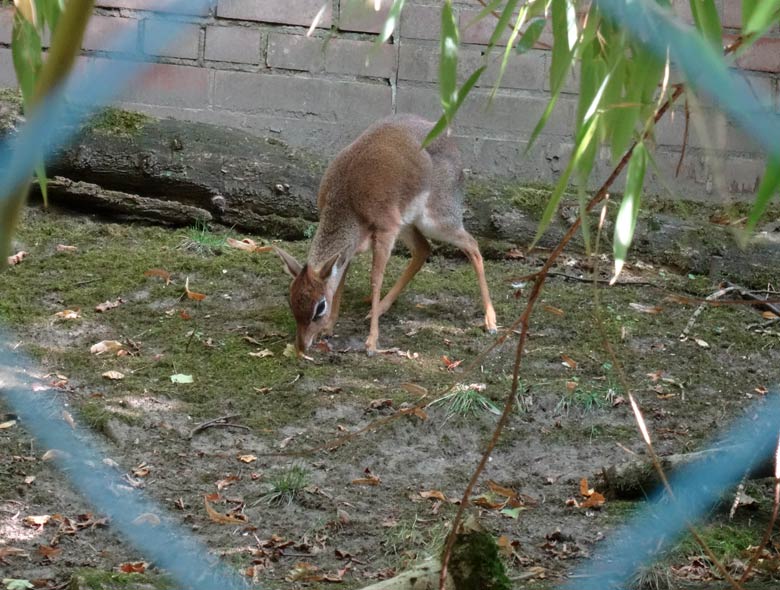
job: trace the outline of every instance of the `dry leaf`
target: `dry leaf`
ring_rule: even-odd
[[[144,272],[144,276],[152,276],[162,278],[165,282],[165,286],[171,284],[171,274],[167,271],[158,268],[154,268]]]
[[[226,242],[228,246],[238,249],[250,252],[255,252],[259,253],[268,252],[274,249],[270,246],[261,246],[249,238],[245,238],[241,240],[237,240],[233,238],[227,238]]]
[[[342,391],[342,387],[332,386],[321,386],[317,389],[322,392],[334,394]]]
[[[41,528],[47,524],[51,519],[51,515],[31,515],[23,518],[23,523],[28,526],[36,528]]]
[[[205,299],[207,295],[196,292],[190,291],[188,284],[189,279],[188,276],[185,280],[185,291],[187,298],[197,301],[201,301]]]
[[[38,554],[51,561],[53,558],[58,556],[62,551],[61,547],[56,547],[43,545],[39,545],[36,551]]]
[[[101,313],[117,307],[121,305],[124,301],[120,298],[113,301],[108,300],[102,303],[98,304],[95,308],[95,312]]]
[[[580,482],[580,495],[586,497],[590,496],[593,491],[593,490],[589,488],[588,484],[588,480],[586,478],[582,478]]]
[[[239,476],[234,475],[230,475],[216,482],[216,486],[218,490],[222,490],[227,487],[240,480]]]
[[[15,420],[11,420],[4,422],[0,423],[0,429],[7,429],[12,427],[16,425],[17,421]]]
[[[264,358],[274,356],[274,353],[268,349],[263,349],[263,350],[255,352],[251,352],[250,351],[249,356],[260,358]]]
[[[493,493],[509,498],[514,498],[518,495],[515,491],[509,488],[502,486],[494,481],[492,480],[488,480],[487,483],[488,486]]]
[[[76,246],[60,244],[59,243],[56,247],[56,251],[62,253],[72,253],[77,251],[78,249]]]
[[[58,449],[49,449],[42,455],[41,460],[45,462],[61,459],[62,458],[68,456],[68,454]]]
[[[118,371],[111,370],[103,373],[102,376],[107,379],[112,380],[120,380],[125,378],[124,374]]]
[[[247,520],[246,516],[242,514],[222,513],[215,510],[210,504],[207,496],[204,496],[204,503],[207,514],[211,520],[220,524],[245,524]]]
[[[412,395],[423,396],[429,395],[427,389],[419,385],[411,383],[403,383],[400,387]]]
[[[64,421],[73,429],[75,429],[75,422],[72,416],[68,411],[64,410],[63,409],[61,414]]]
[[[127,562],[117,566],[120,572],[129,574],[133,573],[137,573],[141,574],[145,573],[149,563],[143,562]]]
[[[431,499],[431,498],[446,502],[448,501],[444,493],[438,490],[431,490],[429,491],[425,491],[419,492],[420,496],[425,499]]]
[[[710,348],[710,345],[705,341],[702,339],[696,338],[694,339],[698,346],[702,347],[703,348]]]
[[[245,454],[247,455],[242,455],[238,456],[238,460],[244,463],[251,463],[256,461],[257,457],[253,455],[249,454]]]
[[[26,485],[30,485],[36,480],[36,476],[32,475],[31,475],[24,477],[24,482]]]
[[[561,357],[563,362],[561,363],[565,366],[572,369],[576,369],[578,365],[577,362],[570,357],[562,353]]]
[[[63,320],[70,320],[82,318],[81,317],[80,309],[73,310],[67,309],[54,314],[55,318]]]
[[[415,406],[411,408],[402,410],[404,413],[413,415],[424,421],[428,419],[428,415],[422,408]]]
[[[363,485],[376,486],[381,483],[381,479],[370,471],[369,467],[364,470],[365,477],[361,478],[353,479],[351,483],[354,485]]]
[[[7,260],[8,265],[11,266],[17,265],[22,262],[22,260],[29,254],[25,251],[21,251],[13,255],[8,257]]]
[[[509,259],[525,259],[525,253],[521,249],[517,248],[512,248],[506,252],[505,256]]]
[[[153,513],[143,513],[134,519],[132,522],[135,525],[142,525],[157,526],[162,522],[159,516]]]
[[[561,309],[554,307],[550,305],[544,305],[543,308],[546,311],[554,315],[560,316],[564,316],[565,312]]]
[[[762,311],[761,315],[763,319],[771,320],[776,319],[780,316],[771,311]]]
[[[604,496],[598,492],[594,492],[590,494],[588,498],[579,505],[580,508],[596,508],[600,507],[605,504],[606,500]]]
[[[652,314],[658,314],[662,312],[663,308],[656,306],[652,306],[639,303],[635,303],[631,302],[633,303],[629,303],[629,307],[641,313]]]
[[[93,354],[98,355],[108,352],[116,352],[122,349],[122,343],[118,341],[112,340],[106,340],[97,343],[90,348],[90,352]]]
[[[449,370],[453,370],[462,364],[463,360],[458,360],[454,361],[450,360],[446,355],[441,357],[448,371]]]

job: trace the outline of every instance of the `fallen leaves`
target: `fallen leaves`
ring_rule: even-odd
[[[93,345],[90,349],[91,354],[98,355],[106,353],[112,353],[121,351],[123,347],[122,343],[118,341],[114,340],[105,340],[97,343]]]
[[[248,238],[243,238],[242,240],[238,240],[229,237],[226,241],[227,246],[249,252],[253,252],[260,253],[272,251],[273,247],[264,245],[260,245]]]
[[[462,364],[463,360],[450,360],[445,354],[441,358],[447,370],[451,371],[455,369]]]
[[[589,487],[587,478],[583,478],[580,480],[579,493],[585,500],[581,501],[571,498],[566,502],[567,506],[572,506],[583,509],[594,508],[599,508],[605,504],[606,500],[602,494]]]
[[[14,266],[20,264],[27,255],[28,257],[28,253],[24,251],[20,251],[15,254],[7,258],[7,264],[10,266]]]
[[[196,301],[201,301],[205,299],[207,295],[189,290],[189,277],[186,277],[185,282],[185,293],[187,298]]]
[[[237,511],[231,511],[224,513],[218,511],[210,504],[210,500],[214,502],[222,500],[218,493],[204,496],[204,503],[207,514],[211,520],[219,524],[244,524],[248,521],[246,515]]]
[[[59,320],[73,320],[82,318],[80,309],[76,308],[78,309],[72,310],[68,309],[57,312],[52,316]]]
[[[111,380],[121,380],[125,378],[124,374],[118,371],[114,370],[110,370],[102,373],[102,377]]]
[[[274,354],[271,350],[267,349],[263,349],[263,350],[248,353],[249,355],[250,356],[258,358],[263,358],[270,357],[274,356]]]
[[[99,313],[103,313],[111,309],[118,307],[125,302],[121,297],[113,301],[109,300],[99,304],[95,307],[95,311]]]
[[[62,244],[58,244],[55,249],[59,253],[73,253],[77,252],[78,248],[75,246]]]
[[[161,269],[157,268],[153,268],[144,272],[144,276],[151,277],[156,277],[161,278],[165,281],[165,286],[171,285],[171,275],[168,271]]]
[[[371,472],[370,468],[364,468],[364,477],[360,478],[353,479],[351,483],[354,485],[359,485],[378,486],[381,482],[380,477]]]

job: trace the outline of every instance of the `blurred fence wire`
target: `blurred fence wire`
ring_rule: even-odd
[[[206,590],[243,588],[247,584],[208,553],[206,547],[178,525],[160,507],[143,498],[143,494],[124,485],[95,438],[83,430],[74,431],[61,418],[64,407],[56,397],[34,389],[31,365],[12,345],[10,334],[0,331],[0,393],[26,429],[46,447],[57,451],[58,462],[73,485],[99,512],[111,518],[111,526],[157,566],[167,571],[181,587]],[[687,522],[694,521],[717,500],[721,491],[738,480],[753,462],[761,461],[773,450],[780,421],[780,392],[754,405],[718,445],[729,449],[714,463],[690,467],[671,481],[675,500],[660,492],[628,525],[612,534],[566,587],[585,590],[624,587],[639,568],[648,564],[679,534]],[[771,154],[780,154],[780,117],[762,105],[741,77],[726,66],[721,57],[694,32],[676,22],[651,0],[597,0],[603,12],[664,58],[667,52],[690,84],[711,96],[717,105]],[[13,188],[28,179],[44,144],[47,157],[66,144],[88,117],[121,96],[124,89],[135,83],[150,64],[132,61],[86,60],[70,77],[67,83],[46,99],[15,137],[5,141],[0,150],[0,200],[8,198]],[[156,53],[172,41],[184,23],[164,15],[186,5],[214,6],[216,0],[178,0],[160,4],[158,18],[167,20],[162,34],[150,39],[149,53]],[[135,41],[135,32],[118,36],[114,51],[128,53]],[[138,517],[150,513],[162,517],[158,526],[139,525]]]

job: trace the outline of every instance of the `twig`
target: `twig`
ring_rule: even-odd
[[[603,279],[583,277],[560,272],[551,271],[546,274],[550,277],[557,277],[582,282],[591,283],[595,282],[599,284],[610,284],[609,279]],[[648,286],[661,290],[664,288],[655,283],[647,281],[632,281],[618,281],[612,284],[612,286]],[[512,282],[521,282],[535,279],[538,273],[534,273],[517,279],[512,279]]]
[[[242,429],[249,431],[251,429],[245,426],[226,422],[228,420],[237,418],[241,415],[228,415],[212,419],[197,425],[192,429],[188,437],[191,438],[196,434],[211,427],[232,427]]]
[[[688,143],[689,135],[689,129],[690,115],[689,102],[686,95],[685,106],[685,121],[683,141],[681,151],[680,158],[679,158],[675,173],[675,178],[679,177],[682,166],[686,152],[686,148]]]
[[[700,304],[694,312],[679,337],[680,340],[687,340],[690,331],[693,327],[698,317],[708,305],[708,303],[715,300],[732,291],[738,290],[736,287],[726,287],[718,290],[707,297]]]
[[[756,295],[751,291],[733,283],[726,281],[725,286],[734,288],[743,297],[758,302],[774,314],[780,318],[780,307],[771,301],[766,300]]]

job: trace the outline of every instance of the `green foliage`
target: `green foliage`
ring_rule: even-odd
[[[473,385],[468,386],[464,385],[457,385],[451,392],[435,400],[432,404],[446,403],[447,407],[447,417],[458,416],[464,417],[476,415],[486,412],[496,415],[501,415],[501,409],[491,400],[480,392],[480,388]]]
[[[269,479],[269,484],[270,488],[266,493],[261,496],[261,500],[269,504],[284,505],[289,505],[303,492],[305,487],[309,485],[310,474],[308,469],[301,465],[296,464],[287,468],[281,469],[273,473]]]

